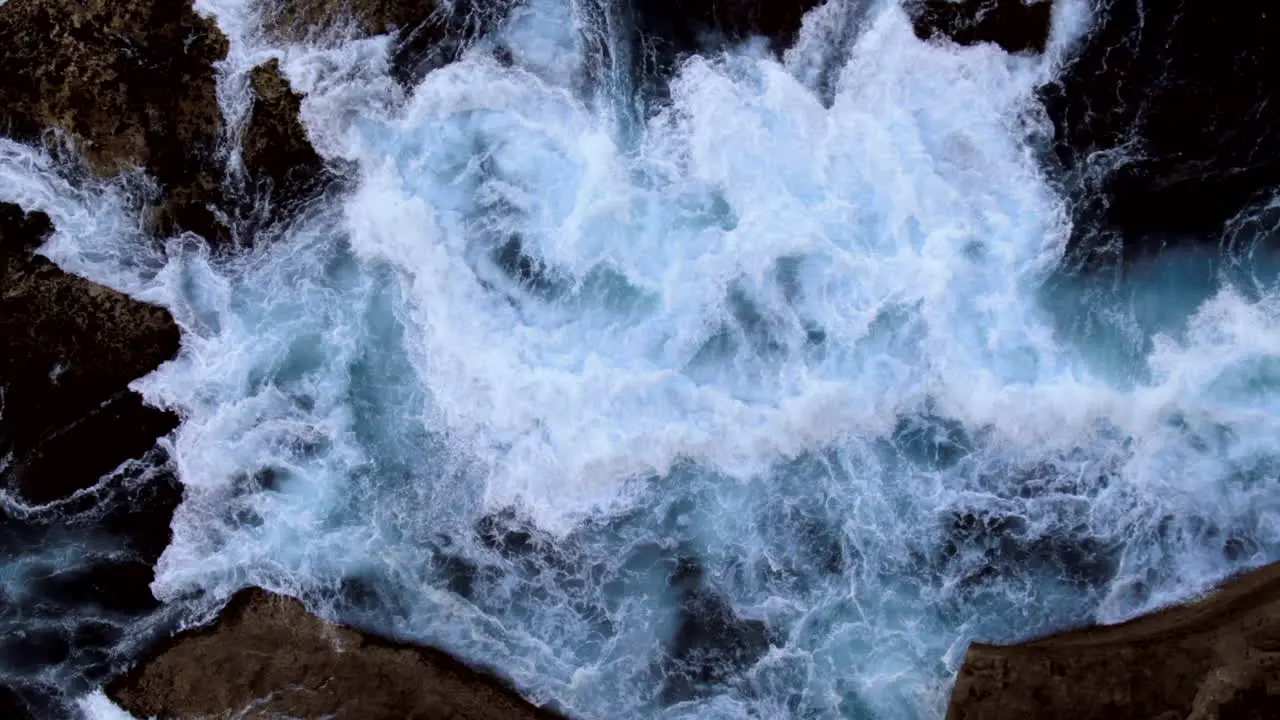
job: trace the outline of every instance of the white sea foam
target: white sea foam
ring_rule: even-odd
[[[388,39],[321,38],[284,48],[266,44],[247,5],[202,1],[233,40],[220,91],[229,118],[246,117],[245,71],[272,56],[306,98],[302,118],[321,153],[357,167],[356,186],[245,257],[219,261],[183,238],[147,253],[128,214],[129,187],[70,188],[35,153],[0,142],[0,196],[52,213],[60,232],[44,251],[64,266],[170,308],[185,332],[182,354],[135,387],[185,419],[168,443],[188,490],[152,589],[175,603],[201,589],[218,598],[249,582],[304,595],[316,610],[435,643],[502,669],[537,700],[555,699],[580,717],[791,716],[936,717],[968,639],[1006,640],[1092,619],[1116,620],[1191,593],[1237,568],[1276,558],[1277,377],[1280,349],[1274,277],[1243,288],[1222,274],[1180,285],[1175,258],[1116,287],[1056,273],[1069,229],[1062,201],[1046,183],[1030,146],[1044,127],[1033,93],[1090,20],[1083,3],[1057,2],[1051,51],[1040,59],[917,41],[903,10],[889,3],[818,8],[782,64],[752,46],[684,63],[671,85],[671,102],[626,132],[617,106],[583,90],[583,21],[566,2],[531,1],[468,55],[404,92],[387,78]],[[681,704],[662,706],[659,649],[673,631],[678,603],[664,587],[677,555],[697,556],[711,585],[740,615],[769,622],[776,645],[737,680]],[[509,506],[555,541],[543,556],[515,557],[476,537],[477,520]],[[492,60],[486,42],[510,48],[512,63]]]

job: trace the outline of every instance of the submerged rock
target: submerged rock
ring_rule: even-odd
[[[729,602],[704,583],[703,569],[696,559],[681,558],[668,582],[679,595],[679,611],[675,632],[668,646],[668,658],[662,670],[665,678],[662,694],[663,702],[674,703],[693,699],[730,680],[757,662],[768,650],[774,638],[764,621],[740,617]]]
[[[477,719],[558,718],[555,713],[535,707],[493,676],[469,667],[441,651],[397,643],[325,622],[307,612],[297,600],[252,588],[235,595],[212,626],[175,635],[129,672],[108,685],[107,694],[114,702],[138,717],[192,718],[213,717],[381,720],[406,718]]]
[[[128,384],[174,356],[179,348],[179,330],[168,312],[61,270],[33,252],[52,228],[46,216],[25,214],[14,205],[0,204],[0,457],[4,457],[3,482],[31,502],[47,503],[89,486],[128,459],[141,456],[177,425],[176,416],[144,405]]]
[[[1116,718],[1235,720],[1272,718],[1280,704],[1280,564],[1274,564],[1236,578],[1205,599],[1189,605],[1167,609],[1123,624],[1085,628],[1014,646],[972,645],[953,688],[948,720],[1020,720],[1033,717],[1048,720],[1108,720]]]
[[[912,15],[914,33],[922,40],[943,37],[961,45],[993,43],[1011,53],[1044,52],[1050,32],[1052,5],[1051,0],[924,0],[909,3],[908,8]]]
[[[1055,153],[1078,187],[1074,247],[1091,252],[1109,244],[1130,256],[1183,240],[1216,242],[1223,223],[1280,184],[1280,76],[1272,68],[1280,65],[1280,14],[1255,4],[1213,2],[1209,0],[1176,0],[1162,3],[1106,3],[1058,81],[1044,90],[1045,102],[1056,131]]]

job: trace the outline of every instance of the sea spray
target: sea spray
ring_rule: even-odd
[[[817,8],[783,64],[754,44],[682,62],[664,98],[637,105],[598,57],[618,35],[600,6],[535,0],[463,56],[404,90],[389,79],[387,38],[274,46],[258,34],[250,6],[206,3],[233,41],[221,88],[228,117],[243,117],[243,72],[273,56],[305,99],[302,118],[322,155],[352,167],[351,182],[242,256],[215,256],[190,237],[147,251],[128,212],[128,187],[71,188],[36,154],[3,145],[0,196],[51,212],[61,231],[44,250],[64,266],[170,308],[185,332],[182,355],[135,385],[151,403],[180,411],[185,422],[166,442],[187,492],[152,590],[168,603],[202,612],[246,583],[296,594],[325,615],[438,646],[499,669],[537,702],[553,700],[577,717],[939,717],[966,642],[1014,640],[1093,620],[1114,621],[1190,594],[1231,572],[1279,555],[1275,263],[1235,252],[1211,268],[1170,255],[1099,280],[1059,268],[1070,229],[1063,201],[1038,160],[1047,129],[1034,95],[1086,24],[1081,3],[1057,3],[1051,51],[1041,59],[919,41],[895,3]]]

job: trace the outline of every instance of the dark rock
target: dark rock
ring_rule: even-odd
[[[392,57],[393,74],[402,84],[412,85],[428,71],[453,61],[476,39],[507,16],[518,0],[458,0],[448,3],[426,0],[407,2],[395,0],[264,0],[267,32],[279,39],[297,41],[341,27],[362,37],[396,32],[398,41]]]
[[[1049,0],[924,0],[908,4],[908,8],[912,15],[914,33],[921,39],[945,38],[963,46],[992,42],[1011,53],[1044,53],[1050,31],[1052,4]]]
[[[1058,80],[1044,90],[1045,103],[1055,128],[1055,153],[1077,187],[1075,251],[1093,252],[1118,239],[1126,256],[1148,252],[1168,242],[1217,240],[1223,223],[1280,182],[1280,76],[1270,69],[1280,64],[1280,15],[1257,4],[1178,0],[1165,3],[1107,2],[1098,10],[1096,24]]]
[[[808,0],[781,3],[758,0],[636,0],[632,3],[638,31],[652,43],[651,47],[661,54],[663,45],[670,52],[683,54],[744,40],[752,36],[765,37],[775,51],[784,50],[794,42],[805,14],[820,3]]]
[[[765,38],[773,52],[779,53],[792,45],[798,35],[805,13],[820,4],[817,0],[799,0],[795,2],[768,2],[764,0],[632,0],[631,7],[637,43],[632,52],[640,74],[649,78],[651,83],[659,83],[669,76],[682,59],[698,51],[714,51],[755,36]]]
[[[127,539],[130,549],[139,560],[149,566],[153,566],[173,538],[171,524],[174,512],[183,499],[184,487],[158,449],[151,452],[158,457],[147,457],[151,464],[142,463],[122,475],[141,475],[124,478],[108,506],[96,508],[94,524],[111,535]]]
[[[322,160],[310,143],[299,119],[301,96],[294,92],[281,74],[278,61],[274,59],[250,71],[250,80],[255,96],[253,110],[243,135],[242,156],[245,168],[251,181],[266,186],[260,189],[268,197],[268,205],[305,198],[318,187],[325,168]]]
[[[226,235],[208,206],[217,201],[221,174],[216,161],[222,118],[216,101],[214,62],[225,56],[228,44],[211,20],[196,15],[189,2],[166,0],[10,0],[0,6],[0,64],[6,71],[0,86],[0,125],[16,138],[35,139],[51,127],[66,131],[92,170],[103,177],[141,166],[162,186],[163,199],[154,212],[157,230],[167,234],[186,228],[212,240]]]
[[[1116,550],[1083,533],[1039,534],[1030,532],[1027,521],[1020,516],[983,510],[956,511],[949,519],[946,540],[941,553],[944,570],[957,577],[960,590],[975,590],[997,578],[1047,572],[1066,582],[1083,587],[1097,588],[1110,581],[1116,572],[1118,559]]]
[[[668,661],[663,669],[665,680],[662,692],[664,702],[673,703],[691,699],[729,680],[753,664],[767,652],[773,638],[766,622],[741,618],[726,599],[705,585],[701,566],[695,559],[681,558],[669,579],[670,586],[679,594],[680,609],[675,632],[668,647]]]
[[[24,215],[13,205],[0,205],[0,389],[4,397],[0,417],[0,457],[8,457],[3,479],[31,502],[45,503],[91,485],[125,460],[142,455],[177,423],[174,415],[146,407],[126,385],[175,355],[179,345],[178,329],[166,311],[60,270],[49,261],[32,253],[50,227],[46,217]]]
[[[163,643],[131,671],[108,685],[107,695],[120,706],[139,717],[187,718],[234,715],[245,718],[292,717],[373,720],[406,718],[557,718],[556,714],[533,706],[493,676],[469,667],[441,651],[397,643],[323,621],[308,613],[297,600],[250,588],[235,595],[212,626],[179,634]]]
[[[1045,720],[1109,720],[1116,718],[1231,720],[1274,717],[1280,702],[1280,563],[1238,577],[1201,602],[1163,610],[1123,624],[1084,628],[1013,646],[972,644],[958,675],[947,716],[948,720],[1021,720],[1032,717]]]

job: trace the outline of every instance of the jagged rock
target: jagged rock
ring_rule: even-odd
[[[636,62],[641,63],[643,72],[658,79],[668,77],[680,59],[699,50],[719,48],[755,36],[766,38],[772,51],[780,52],[793,44],[801,26],[804,15],[819,4],[818,0],[799,0],[795,2],[769,2],[765,0],[637,0],[631,4],[634,19],[637,45],[632,52]]]
[[[1046,106],[1055,126],[1057,159],[1075,176],[1081,198],[1077,208],[1075,248],[1093,252],[1110,238],[1121,239],[1126,256],[1154,250],[1166,243],[1184,240],[1217,242],[1222,223],[1280,183],[1280,75],[1271,70],[1280,64],[1280,14],[1248,3],[1224,3],[1207,0],[1178,0],[1162,3],[1108,2],[1098,9],[1095,25],[1057,82],[1044,89]]]
[[[340,27],[361,37],[397,32],[398,42],[392,58],[393,75],[403,84],[412,84],[426,72],[456,59],[469,43],[502,20],[519,0],[457,0],[447,3],[430,0],[411,2],[391,0],[263,0],[266,31],[279,40],[299,41]]]
[[[1280,702],[1280,564],[1273,564],[1235,579],[1201,602],[1160,611],[1122,624],[1085,628],[1014,646],[974,645],[969,649],[952,694],[947,720],[1058,720],[1110,720],[1118,718],[1161,720],[1261,720],[1274,717]]]
[[[925,0],[907,5],[912,14],[914,32],[922,41],[942,36],[960,45],[994,43],[1011,53],[1044,52],[1050,32],[1052,4],[1050,0]]]
[[[51,229],[47,216],[25,215],[16,206],[0,203],[0,393],[0,457],[7,457],[2,480],[31,502],[46,503],[90,485],[124,461],[149,451],[156,439],[172,430],[178,419],[171,414],[148,407],[126,386],[176,354],[179,344],[178,328],[166,311],[62,271],[46,259],[31,253]]]
[[[218,200],[220,173],[215,159],[222,121],[215,95],[214,62],[225,56],[228,43],[212,21],[195,14],[189,1],[155,0],[9,0],[0,6],[0,64],[6,71],[0,82],[0,125],[15,137],[32,140],[51,127],[67,132],[93,171],[104,176],[141,166],[162,186],[163,199],[154,213],[158,231],[167,233],[186,228],[213,240],[226,234],[207,205]]]
[[[26,720],[35,718],[26,702],[15,689],[0,683],[0,713],[3,717],[15,720]]]
[[[285,716],[303,719],[399,720],[403,718],[476,719],[558,718],[556,714],[533,706],[494,677],[469,667],[438,650],[400,644],[319,620],[294,599],[251,588],[235,595],[212,626],[180,634],[166,641],[132,670],[109,685],[106,692],[113,701],[138,717],[192,718],[211,717],[271,718]]]
[[[271,197],[285,201],[304,197],[316,187],[324,170],[324,163],[310,143],[299,119],[301,96],[294,92],[281,74],[279,62],[274,59],[250,71],[250,80],[255,97],[253,110],[243,135],[242,156],[246,171],[251,179],[269,185],[265,189]]]

